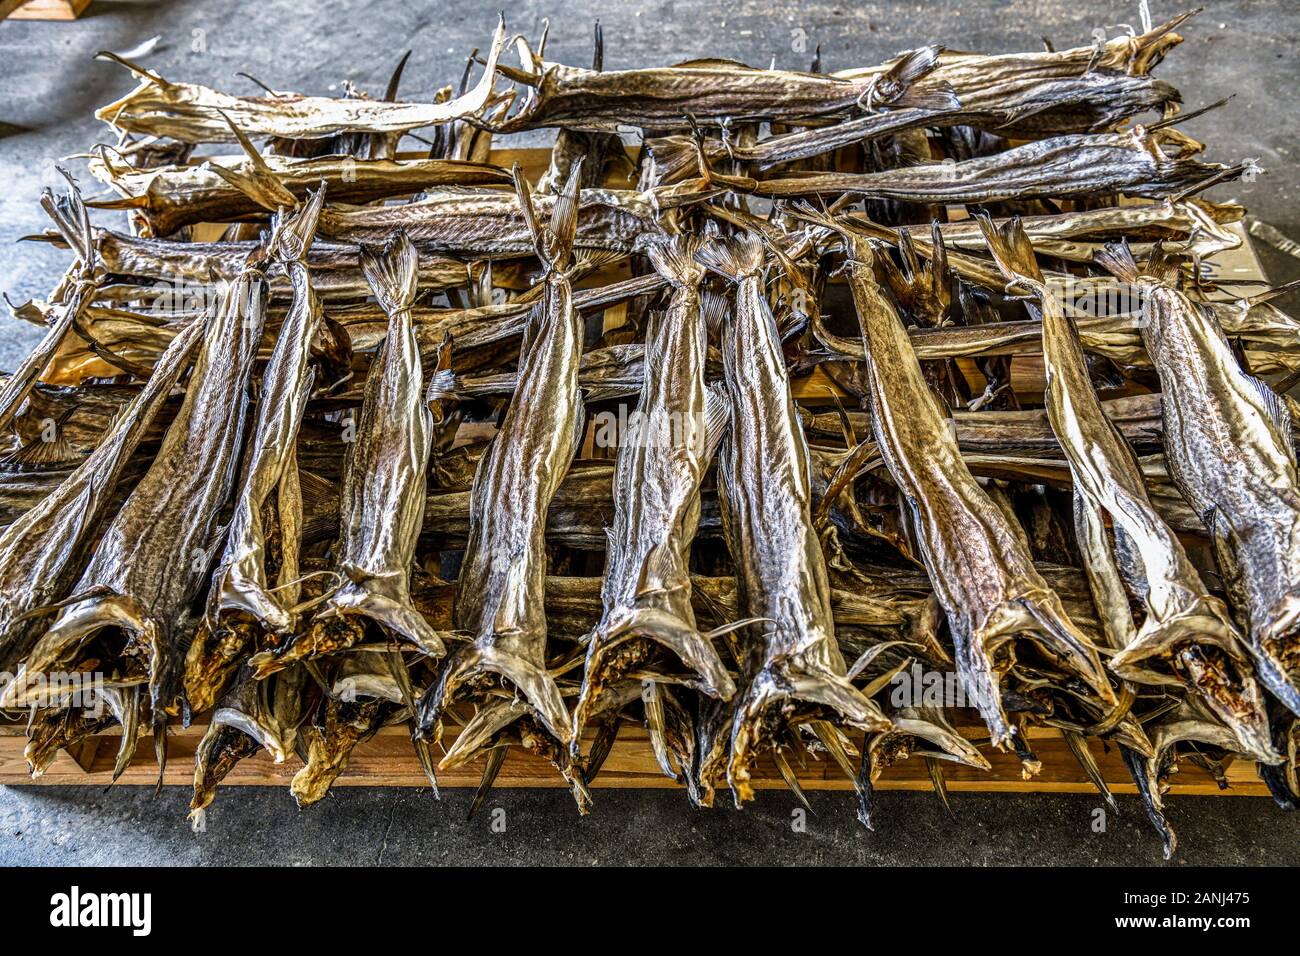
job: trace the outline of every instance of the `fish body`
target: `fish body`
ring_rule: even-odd
[[[182,644],[192,623],[187,608],[204,583],[221,538],[216,519],[234,490],[248,404],[248,388],[268,302],[263,258],[252,261],[230,287],[214,317],[204,327],[204,339],[182,403],[149,470],[137,484],[103,534],[72,593],[85,598],[70,602],[35,646],[24,667],[28,673],[40,673],[74,658],[85,641],[103,630],[116,631],[125,637],[125,657],[135,660],[147,675],[155,724],[162,726],[177,702],[182,668]],[[161,763],[166,735],[157,729],[155,735]]]
[[[757,234],[746,234],[732,241],[716,240],[696,254],[703,264],[737,284],[735,314],[723,326],[724,383],[731,407],[730,426],[719,452],[720,487],[729,542],[736,564],[742,612],[763,623],[750,625],[743,652],[742,672],[745,683],[730,722],[730,751],[725,770],[738,805],[753,797],[749,770],[761,747],[769,745],[773,722],[805,711],[828,712],[833,720],[864,731],[884,731],[890,723],[848,680],[846,665],[836,641],[825,560],[812,521],[811,467],[807,445],[793,404],[777,326],[763,294],[763,247]],[[701,750],[699,771],[707,777],[707,763],[718,750],[714,742]],[[711,789],[710,780],[697,780],[702,792]]]
[[[656,269],[674,285],[668,311],[652,314],[646,333],[645,364],[635,422],[620,448],[614,474],[615,515],[609,538],[603,587],[604,616],[589,638],[582,691],[575,709],[573,747],[577,747],[587,713],[622,667],[637,666],[657,642],[687,668],[686,684],[708,695],[727,700],[735,691],[734,683],[708,638],[698,632],[691,602],[689,571],[690,550],[700,516],[700,487],[725,423],[726,399],[705,389],[707,335],[698,291],[706,269],[694,259],[701,240],[682,236],[651,246],[648,253]]]
[[[1141,290],[1145,321],[1140,332],[1161,381],[1164,445],[1172,478],[1211,534],[1230,595],[1243,621],[1260,680],[1294,713],[1300,714],[1300,493],[1288,405],[1263,382],[1244,371],[1211,313],[1191,300],[1173,285],[1178,267],[1159,257],[1141,269],[1123,247],[1111,247],[1102,260],[1118,277]]]
[[[554,755],[564,769],[569,761],[570,715],[546,660],[547,629],[542,598],[546,571],[545,530],[547,509],[570,466],[584,419],[577,373],[583,344],[583,322],[573,306],[573,293],[565,272],[577,226],[579,162],[554,207],[549,228],[538,224],[523,175],[516,167],[517,192],[546,271],[544,291],[520,347],[520,380],[498,431],[477,467],[471,494],[470,529],[457,587],[455,617],[457,627],[475,636],[472,644],[452,654],[437,683],[420,703],[420,730],[427,735],[440,721],[444,710],[461,695],[477,693],[485,682],[497,680],[518,692],[527,706],[514,708],[509,721],[531,714],[554,744]],[[445,755],[441,766],[452,766],[473,754],[468,742],[477,741],[471,725]],[[581,805],[586,788],[572,778]]]
[[[1152,503],[1136,456],[1104,411],[1091,383],[1076,327],[1055,294],[1043,284],[1032,245],[1015,219],[1000,228],[982,219],[991,250],[1010,281],[1036,295],[1040,305],[1045,366],[1047,416],[1069,463],[1075,489],[1076,535],[1107,636],[1118,654],[1110,660],[1110,670],[1135,682],[1169,684],[1171,676],[1150,665],[1164,658],[1176,679],[1235,733],[1240,751],[1270,763],[1279,759],[1272,751],[1264,702],[1253,676],[1243,640],[1223,603],[1209,593],[1178,539]],[[1124,562],[1141,567],[1138,590],[1147,612],[1140,630],[1134,624],[1118,559],[1109,543],[1103,517],[1107,515],[1129,552]]]
[[[873,275],[874,253],[868,241],[846,231],[850,283],[862,333],[876,442],[892,478],[904,496],[921,546],[920,555],[947,616],[957,654],[958,671],[998,746],[1013,743],[1016,733],[1002,704],[1003,682],[1016,663],[1015,642],[1030,639],[1064,670],[1083,679],[1106,708],[1118,703],[1094,646],[1071,621],[1057,596],[1035,569],[1023,531],[1014,525],[977,482],[962,459],[953,431],[928,386],[901,320]]]

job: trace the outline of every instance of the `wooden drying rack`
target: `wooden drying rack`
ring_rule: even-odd
[[[1031,727],[1028,731],[1029,745],[1043,765],[1040,773],[1026,780],[1019,759],[1012,753],[981,747],[993,768],[987,772],[947,762],[942,763],[948,788],[955,792],[1031,792],[1090,793],[1095,791],[1057,729]],[[25,726],[20,722],[0,723],[0,785],[110,784],[119,737],[113,732],[93,737],[59,753],[45,773],[33,781],[24,758]],[[373,738],[358,745],[336,786],[428,787],[428,782],[417,763],[405,724],[382,728]],[[597,789],[674,788],[678,786],[658,770],[645,729],[626,723],[593,785]],[[1170,794],[1268,796],[1253,762],[1237,759],[1226,767],[1226,790],[1206,773],[1186,763],[1170,780]],[[565,782],[547,761],[513,746],[495,780],[495,787],[565,787]],[[188,786],[193,782],[193,755],[208,724],[202,714],[187,728],[169,728],[168,761],[163,783]],[[302,763],[292,754],[279,766],[263,751],[236,764],[222,785],[287,786]],[[880,790],[930,790],[932,783],[924,760],[912,757],[886,769],[875,785]],[[791,766],[804,789],[842,791],[853,787],[833,761],[825,758]],[[1127,794],[1138,792],[1115,746],[1094,739],[1089,745],[1112,792]],[[152,786],[159,781],[152,740],[141,738],[132,761],[117,783]],[[793,395],[803,404],[832,403],[841,390],[817,369],[812,374],[792,382]],[[1265,279],[1244,231],[1242,247],[1234,252],[1221,254],[1216,265],[1235,279]],[[507,169],[518,160],[533,181],[548,165],[549,149],[494,149],[491,161]],[[1016,356],[1012,371],[1017,393],[1042,395],[1042,357]],[[446,788],[475,788],[480,783],[484,762],[482,757],[461,768],[439,774],[439,785]],[[782,789],[786,786],[774,764],[764,758],[753,771],[755,789]],[[959,731],[970,739],[988,738],[975,713],[963,711]],[[606,329],[621,325],[621,305],[606,311]]]

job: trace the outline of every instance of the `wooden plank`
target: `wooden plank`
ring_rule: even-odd
[[[1034,728],[1029,735],[1030,745],[1043,763],[1043,770],[1029,781],[1022,778],[1020,762],[1011,754],[983,748],[993,767],[989,773],[948,763],[944,767],[950,789],[960,792],[1094,792],[1059,734],[1050,728]],[[118,742],[112,734],[98,738],[97,745],[79,752],[83,766],[63,753],[36,782],[29,777],[21,752],[25,743],[20,723],[0,731],[0,784],[109,784]],[[405,726],[390,726],[359,746],[337,786],[428,786],[415,759]],[[677,788],[656,767],[644,728],[628,727],[622,732],[593,787],[600,789]],[[1189,765],[1172,779],[1171,793],[1268,796],[1251,762],[1234,761],[1225,772],[1231,787],[1222,791],[1211,778]],[[546,761],[513,747],[496,782],[500,787],[564,787],[564,782]],[[225,780],[225,786],[286,786],[302,764],[294,756],[277,766],[264,752],[240,762]],[[169,758],[164,783],[191,786],[194,753],[205,727],[198,723],[169,732]],[[882,790],[927,790],[931,786],[924,762],[907,760],[886,769],[875,785]],[[794,766],[802,785],[809,790],[849,790],[852,785],[829,760],[810,760],[806,767]],[[1116,793],[1137,793],[1115,747],[1091,744],[1105,779]],[[118,783],[154,786],[158,778],[151,739],[141,738],[132,762]],[[440,787],[476,788],[482,772],[481,760],[439,775]],[[764,760],[755,772],[755,786],[761,790],[785,787],[774,767]],[[984,731],[968,726],[963,732],[974,738]]]
[[[77,19],[89,5],[90,0],[29,0],[8,16],[12,19],[48,20],[60,20],[65,21]]]

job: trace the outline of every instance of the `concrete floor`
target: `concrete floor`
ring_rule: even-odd
[[[882,794],[878,834],[861,832],[843,795],[816,794],[805,834],[791,830],[792,797],[770,792],[743,812],[693,813],[677,792],[600,792],[594,815],[580,821],[565,794],[555,791],[502,791],[488,806],[505,810],[506,832],[493,833],[489,814],[464,823],[465,793],[449,793],[440,806],[426,792],[340,788],[324,805],[299,813],[286,793],[240,788],[223,791],[202,834],[191,834],[184,819],[185,794],[173,788],[157,798],[144,789],[0,788],[0,863],[631,863],[1010,863],[1141,864],[1159,862],[1159,847],[1134,798],[1120,798],[1125,813],[1094,833],[1092,796],[953,796],[959,819],[950,822],[929,794]],[[57,182],[54,164],[112,136],[91,112],[133,85],[122,69],[90,59],[97,49],[125,51],[158,34],[162,40],[145,61],[163,75],[247,93],[256,88],[233,74],[246,70],[273,87],[324,94],[348,79],[377,94],[402,51],[414,48],[402,91],[413,100],[459,78],[465,52],[487,42],[495,9],[467,0],[420,4],[386,0],[200,2],[196,0],[95,0],[80,22],[0,22],[0,281],[14,303],[46,293],[66,264],[66,253],[13,240],[46,226],[37,202],[42,186]],[[590,61],[591,16],[598,11],[604,27],[607,68],[637,67],[713,55],[803,69],[819,43],[827,70],[876,61],[925,41],[990,52],[1036,48],[1045,34],[1059,47],[1088,43],[1094,29],[1137,22],[1136,2],[1067,3],[1063,0],[937,0],[925,3],[812,0],[654,0],[597,4],[567,0],[504,2],[509,27],[537,36],[543,16],[551,17],[550,58],[579,65]],[[1232,104],[1188,124],[1188,131],[1209,143],[1208,157],[1222,162],[1255,157],[1269,175],[1214,190],[1215,198],[1235,198],[1288,235],[1300,236],[1300,174],[1296,162],[1296,38],[1300,36],[1300,5],[1280,0],[1214,1],[1182,31],[1188,39],[1158,71],[1182,89],[1188,109],[1236,92]],[[1266,800],[1187,798],[1172,801],[1171,814],[1183,840],[1177,863],[1300,864],[1300,826]],[[40,329],[9,322],[0,327],[0,368],[12,368],[39,337]],[[1300,276],[1297,260],[1261,249],[1265,270],[1277,283]],[[1154,1],[1158,21],[1193,5]],[[1282,306],[1300,310],[1295,295]]]

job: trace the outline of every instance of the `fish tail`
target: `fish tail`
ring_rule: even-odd
[[[1140,270],[1125,239],[1117,243],[1107,243],[1103,248],[1094,253],[1094,261],[1122,282],[1132,283],[1137,281],[1140,275]]]
[[[893,726],[872,701],[866,697],[844,676],[788,659],[768,663],[755,677],[738,704],[732,721],[730,757],[727,769],[727,778],[738,808],[753,797],[750,772],[764,724],[774,710],[789,702],[798,701],[819,706],[833,716],[834,721],[868,732],[882,732]]]
[[[536,253],[549,271],[562,271],[570,265],[576,236],[582,166],[586,157],[579,157],[572,165],[568,180],[554,202],[549,225],[543,225],[538,219],[530,187],[519,163],[514,164],[512,175],[521,211],[533,242]]]
[[[704,277],[706,267],[695,257],[703,244],[703,238],[695,235],[679,235],[670,237],[655,237],[648,242],[644,251],[657,272],[675,286],[691,288],[698,286]]]
[[[870,93],[872,106],[889,105],[898,108],[906,107],[941,110],[957,108],[960,104],[951,84],[943,80],[920,83],[922,79],[934,71],[944,47],[929,45],[902,53],[888,69],[873,82]]]
[[[417,289],[418,253],[406,230],[401,230],[380,249],[364,243],[360,247],[360,263],[365,278],[384,312],[389,315],[410,310],[415,298]]]
[[[738,282],[746,278],[761,275],[764,259],[763,239],[756,233],[746,232],[728,239],[716,237],[701,246],[694,256],[702,265],[725,278]]]
[[[1032,245],[1018,216],[1005,220],[1000,225],[986,212],[976,213],[976,219],[991,254],[1003,275],[1010,281],[1024,277],[1042,284],[1043,278]]]
[[[291,213],[277,212],[272,219],[272,233],[270,241],[270,254],[282,263],[301,262],[305,260],[315,237],[320,214],[324,203],[326,188],[323,181],[315,192],[308,192],[306,201]]]

